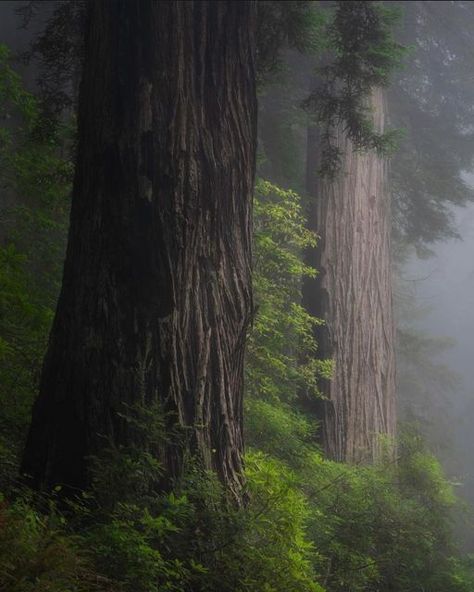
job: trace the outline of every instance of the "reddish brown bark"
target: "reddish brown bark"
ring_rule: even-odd
[[[391,256],[390,249],[390,201],[387,185],[387,163],[376,155],[354,151],[350,142],[341,130],[335,131],[336,143],[344,153],[341,169],[335,180],[320,179],[315,173],[318,167],[319,139],[314,129],[309,135],[308,191],[313,200],[313,208],[310,215],[313,227],[321,238],[312,260],[319,272],[318,279],[305,286],[305,302],[312,313],[326,320],[326,326],[318,335],[321,356],[334,359],[334,378],[323,385],[323,391],[327,399],[321,404],[322,434],[324,446],[330,458],[354,462],[374,460],[379,455],[382,435],[394,436],[396,423],[395,400],[395,384],[394,325],[392,312]],[[382,91],[374,91],[372,99],[376,127],[381,131],[384,125],[385,105]]]
[[[158,2],[154,0],[96,0],[90,4],[84,75],[80,96],[78,157],[74,186],[70,232],[62,289],[44,365],[39,397],[35,405],[23,465],[36,487],[48,488],[58,483],[80,488],[89,484],[88,459],[110,441],[116,446],[133,443],[133,430],[120,415],[124,403],[146,405],[160,401],[171,429],[179,425],[188,433],[187,450],[198,455],[206,467],[216,471],[227,488],[238,496],[242,478],[242,387],[245,338],[252,307],[250,272],[251,252],[251,193],[253,188],[256,135],[256,100],[254,62],[255,9],[254,2]],[[169,481],[180,474],[184,447],[170,442],[159,452]]]

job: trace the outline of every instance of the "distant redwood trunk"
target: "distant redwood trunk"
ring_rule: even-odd
[[[80,95],[78,155],[72,205],[70,233],[62,287],[22,466],[36,488],[48,488],[59,483],[79,489],[89,484],[88,457],[107,445],[119,446],[133,444],[133,429],[120,415],[125,405],[161,403],[170,427],[182,426],[187,436],[187,450],[198,455],[205,466],[216,471],[227,488],[238,497],[242,479],[242,388],[245,339],[252,308],[251,281],[251,197],[254,179],[256,139],[256,96],[254,62],[255,2],[210,1],[96,0],[90,3],[84,74]],[[160,452],[168,481],[179,475],[182,465],[183,446],[171,442]]]
[[[320,148],[317,132],[313,128],[308,135],[308,192],[312,198],[311,225],[321,238],[311,262],[320,271],[317,280],[307,282],[304,292],[305,303],[309,310],[326,321],[326,327],[318,331],[321,356],[332,358],[335,364],[333,379],[322,386],[327,400],[321,404],[322,438],[327,453],[332,459],[354,462],[375,460],[380,453],[380,435],[394,436],[396,423],[395,398],[395,334],[392,307],[390,233],[390,199],[387,187],[387,163],[373,154],[355,152],[350,142],[342,131],[336,132],[336,143],[344,152],[341,169],[334,181],[319,179],[317,173]],[[376,129],[383,130],[385,115],[385,103],[382,90],[373,92],[372,100]]]

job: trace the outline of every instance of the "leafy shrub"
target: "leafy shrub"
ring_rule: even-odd
[[[80,538],[66,533],[63,519],[51,508],[51,513],[45,514],[35,511],[25,499],[20,499],[10,505],[2,497],[0,504],[0,591],[8,592],[112,592],[112,582],[96,574],[86,553],[82,551]]]
[[[315,244],[316,236],[306,229],[300,197],[295,192],[283,190],[261,179],[256,186],[254,221],[255,233],[255,261],[254,284],[257,313],[249,340],[247,361],[248,394],[269,400],[294,398],[299,389],[305,388],[313,393],[317,393],[316,379],[320,365],[313,355],[317,348],[313,338],[313,324],[320,322],[307,314],[301,304],[301,283],[304,276],[313,276],[316,272],[302,262],[303,249]]]

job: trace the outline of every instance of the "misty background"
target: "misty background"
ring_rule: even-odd
[[[458,492],[470,505],[474,503],[474,362],[473,357],[474,325],[474,204],[452,209],[452,214],[459,237],[432,244],[432,256],[421,258],[414,255],[404,265],[401,273],[402,281],[410,285],[420,315],[412,321],[412,327],[427,335],[445,342],[446,347],[436,355],[435,361],[445,366],[448,372],[452,372],[454,380],[451,389],[443,394],[445,404],[442,408],[447,416],[436,426],[443,426],[437,435],[439,455]],[[472,522],[472,509],[468,509],[469,528],[462,528],[468,549],[472,551],[474,539],[469,533]],[[434,408],[426,408],[424,414],[428,424],[436,419]],[[465,180],[472,186],[474,182],[474,175],[468,175]]]

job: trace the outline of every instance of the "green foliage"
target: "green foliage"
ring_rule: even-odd
[[[93,497],[103,510],[109,513],[114,511],[117,505],[132,503],[139,498],[144,506],[152,501],[158,490],[163,476],[162,468],[157,458],[156,452],[165,441],[166,435],[164,416],[158,404],[146,408],[139,405],[130,406],[124,405],[120,417],[128,423],[130,432],[134,434],[133,443],[128,446],[117,446],[113,443],[103,448],[100,454],[92,459],[91,466],[93,489]]]
[[[381,155],[394,150],[399,134],[394,129],[383,133],[375,129],[369,104],[369,98],[374,88],[387,86],[393,70],[399,66],[406,50],[393,38],[393,27],[400,14],[389,6],[380,2],[366,1],[345,1],[336,3],[336,9],[328,30],[329,46],[335,56],[328,59],[326,64],[320,67],[320,82],[305,102],[305,106],[321,127],[324,146],[320,173],[333,178],[339,167],[342,150],[334,144],[332,136],[335,128],[342,126],[352,142],[356,150],[374,150]]]
[[[296,476],[284,464],[259,454],[248,454],[247,459],[247,474],[250,495],[252,501],[249,507],[249,525],[244,547],[243,565],[246,565],[244,581],[241,588],[242,592],[261,591],[324,592],[317,582],[314,567],[315,548],[306,534],[310,513],[310,508],[304,494],[298,489]]]
[[[172,493],[155,492],[154,497],[138,496],[121,501],[112,493],[116,501],[113,507],[100,504],[104,492],[89,491],[74,507],[75,521],[79,520],[83,547],[88,549],[98,571],[130,592],[176,591],[190,588],[197,591],[218,590],[225,592],[278,591],[319,592],[320,588],[315,583],[311,559],[313,549],[305,535],[308,510],[304,495],[295,488],[295,478],[286,467],[259,454],[247,457],[247,493],[249,501],[245,508],[237,508],[226,503],[224,493],[215,476],[202,470],[196,462],[190,463],[188,471]],[[128,476],[137,481],[135,466],[127,466],[121,458],[112,463],[108,454],[100,462],[107,463],[108,474],[117,471],[126,482]],[[142,470],[142,491],[148,488],[151,476]]]
[[[456,560],[450,536],[450,512],[455,502],[455,497],[436,460],[426,452],[419,437],[407,434],[400,444],[398,462],[386,461],[371,467],[350,466],[325,460],[307,446],[304,464],[297,470],[260,452],[247,454],[248,505],[243,509],[223,504],[223,492],[215,477],[192,465],[176,493],[157,494],[152,502],[138,498],[132,503],[118,503],[110,514],[99,505],[93,491],[84,496],[67,519],[56,511],[52,501],[48,513],[38,513],[23,499],[10,506],[3,501],[0,511],[0,588],[15,592],[119,590],[125,592],[177,592],[182,590],[236,592],[359,592],[425,590],[432,592],[470,592],[473,579],[472,560]],[[115,469],[124,471],[120,463]]]
[[[402,8],[404,17],[398,35],[400,41],[412,48],[404,68],[397,72],[388,93],[388,104],[392,125],[405,130],[398,151],[394,154],[390,168],[394,230],[398,239],[414,245],[421,254],[426,253],[430,243],[456,236],[452,211],[453,206],[462,206],[474,199],[473,187],[466,181],[465,172],[471,170],[474,153],[474,132],[472,126],[474,91],[470,62],[474,47],[474,34],[470,24],[474,16],[474,5],[470,2],[404,1],[396,3]]]
[[[4,461],[12,465],[24,435],[44,353],[48,334],[59,289],[68,215],[71,163],[59,156],[60,145],[65,141],[66,130],[60,130],[60,136],[46,136],[38,131],[42,122],[35,98],[23,89],[19,76],[9,66],[9,51],[0,44],[0,113],[3,124],[0,128],[0,179],[6,198],[0,219],[0,233],[2,237],[0,248],[0,378],[2,401],[2,410],[0,416],[0,448]]]
[[[302,413],[297,411],[291,406],[284,402],[270,402],[256,398],[251,398],[246,402],[247,420],[246,428],[249,443],[257,449],[273,456],[287,463],[293,467],[301,468],[307,461],[308,449],[315,442],[316,426]]]
[[[327,592],[354,592],[386,590],[401,592],[424,589],[439,592],[469,590],[468,575],[459,576],[459,561],[449,556],[454,553],[451,530],[451,512],[456,500],[450,485],[444,476],[438,461],[425,450],[419,437],[408,435],[402,439],[396,463],[388,458],[373,466],[360,467],[331,462],[323,459],[317,453],[309,451],[302,470],[297,471],[297,479],[310,505],[308,533],[317,552],[314,557],[318,580]]]
[[[317,395],[317,378],[323,374],[327,376],[330,371],[328,363],[317,359],[314,355],[317,349],[313,336],[313,326],[322,322],[307,313],[301,304],[301,290],[302,280],[305,276],[314,277],[316,271],[304,264],[302,257],[303,249],[315,245],[316,237],[306,227],[300,198],[295,192],[283,190],[261,179],[256,185],[254,218],[255,252],[254,288],[257,312],[248,347],[247,379],[249,396],[255,396],[271,401],[283,399],[292,400],[303,390],[313,396]]]
[[[64,521],[53,509],[46,515],[35,511],[25,499],[20,499],[11,505],[2,498],[0,505],[0,590],[12,592],[97,592],[111,590],[108,586],[105,578],[99,578],[92,569],[86,553],[80,551],[80,539],[65,532]]]
[[[21,56],[22,60],[29,64],[33,63],[37,74],[36,82],[42,117],[43,129],[48,133],[55,132],[60,125],[64,112],[72,107],[77,99],[80,65],[84,51],[83,44],[87,2],[83,0],[64,0],[51,6],[45,18],[44,3],[40,0],[30,0],[16,8],[23,28],[31,28],[36,31],[29,47]]]
[[[283,69],[282,53],[289,48],[293,48],[302,53],[314,53],[321,49],[324,43],[323,28],[325,17],[323,10],[318,10],[312,2],[305,0],[291,0],[284,3],[273,0],[263,0],[257,3],[258,14],[257,27],[257,73],[261,82],[266,82]]]
[[[165,558],[171,533],[181,533],[181,528],[170,520],[169,516],[177,520],[178,512],[188,515],[190,510],[188,506],[181,508],[185,501],[169,496],[167,510],[160,513],[151,512],[137,505],[127,504],[119,505],[113,514],[95,524],[89,529],[84,531],[83,540],[95,560],[98,569],[111,579],[115,580],[122,591],[139,592],[179,591],[191,581],[205,572],[204,568],[190,560],[184,562],[176,558]]]

